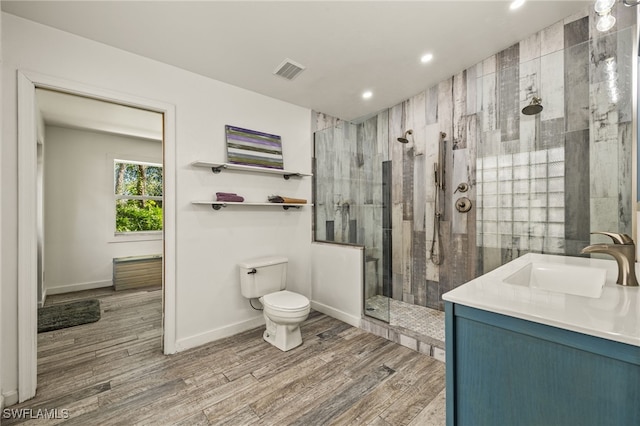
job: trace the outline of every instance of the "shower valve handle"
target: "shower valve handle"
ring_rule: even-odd
[[[463,193],[468,191],[469,189],[469,184],[465,182],[459,184],[454,192],[454,194],[458,192],[458,191],[463,192]]]

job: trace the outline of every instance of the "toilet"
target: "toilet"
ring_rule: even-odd
[[[307,318],[310,311],[310,302],[305,296],[285,289],[288,258],[275,256],[252,259],[239,263],[241,292],[246,299],[258,298],[263,306],[263,313],[266,323],[266,329],[263,334],[263,339],[283,351],[290,350],[302,344],[300,325]]]

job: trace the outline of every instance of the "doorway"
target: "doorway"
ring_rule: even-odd
[[[19,240],[18,256],[19,262],[18,326],[19,384],[19,402],[34,397],[37,384],[37,302],[43,289],[38,287],[40,274],[38,248],[38,204],[37,199],[38,187],[38,150],[37,137],[38,119],[36,97],[36,89],[44,89],[153,112],[162,114],[162,163],[164,167],[163,192],[162,271],[163,279],[162,304],[162,330],[163,353],[168,354],[175,352],[175,164],[175,106],[96,88],[33,73],[18,72],[18,154],[19,162],[18,175],[19,197],[18,204],[20,219],[18,228]],[[47,270],[42,273],[47,277]]]

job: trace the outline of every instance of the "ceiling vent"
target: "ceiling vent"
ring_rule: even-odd
[[[274,74],[282,77],[288,80],[292,80],[300,74],[305,68],[304,66],[291,60],[287,58],[278,66],[274,72]]]

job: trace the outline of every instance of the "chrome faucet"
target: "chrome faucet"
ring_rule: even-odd
[[[639,286],[635,273],[635,267],[636,249],[633,239],[626,234],[622,234],[606,232],[593,232],[590,234],[596,234],[605,235],[609,237],[613,240],[613,244],[593,244],[582,249],[581,253],[600,253],[610,255],[614,257],[618,265],[618,273],[617,284],[625,286]]]

